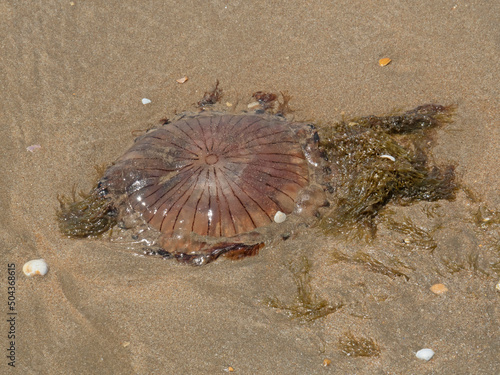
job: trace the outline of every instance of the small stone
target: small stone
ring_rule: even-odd
[[[331,360],[330,359],[326,359],[326,357],[323,361],[323,364],[321,364],[325,367],[329,366],[331,364]]]
[[[500,280],[496,285],[496,288],[499,292],[500,290]]]
[[[434,352],[432,349],[425,348],[420,350],[416,353],[416,357],[423,360],[428,361],[433,357],[435,353]]]
[[[176,80],[176,82],[179,82],[177,83],[182,84],[186,82],[187,80],[188,82],[188,78],[189,77],[185,76],[181,78]]]
[[[142,104],[145,105],[150,104],[151,102],[151,100],[147,98],[143,98],[142,100]]]
[[[248,108],[251,109],[259,108],[260,107],[260,103],[256,101],[254,102],[253,102],[249,104],[248,103]]]
[[[274,221],[277,223],[283,223],[286,219],[286,214],[280,211],[277,211],[274,217]]]
[[[442,294],[448,291],[448,288],[443,284],[435,284],[431,286],[430,290],[434,293],[440,295],[438,294]]]

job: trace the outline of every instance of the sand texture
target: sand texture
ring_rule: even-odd
[[[494,289],[500,278],[500,91],[500,1],[423,0],[419,1],[199,1],[5,1],[0,1],[1,88],[0,273],[0,346],[4,354],[9,349],[7,295],[8,263],[16,266],[16,368],[10,368],[5,355],[0,356],[0,374],[225,374],[232,368],[236,374],[496,374],[500,367],[500,292]],[[326,236],[316,227],[298,226],[289,240],[270,239],[258,256],[238,261],[221,259],[204,267],[183,266],[172,260],[136,256],[124,243],[102,239],[71,240],[60,235],[57,223],[58,195],[70,195],[73,187],[88,192],[97,179],[96,167],[109,165],[133,144],[135,132],[157,126],[159,120],[189,110],[218,79],[225,93],[220,105],[235,113],[247,108],[255,91],[289,92],[294,119],[327,125],[345,117],[387,113],[428,103],[457,106],[453,123],[436,132],[433,161],[455,165],[459,182],[476,197],[459,190],[456,200],[392,207],[385,215],[411,229],[380,224],[378,236],[371,243]],[[28,278],[20,270],[27,260],[45,258],[50,268],[46,277]],[[324,301],[330,313],[310,321],[300,293],[315,306]],[[415,357],[416,351],[429,347],[437,353],[428,363]],[[435,284],[444,284],[449,291],[437,295],[429,289]],[[390,65],[379,67],[379,58],[392,58]],[[186,75],[186,83],[175,82]],[[41,145],[30,152],[28,146]]]

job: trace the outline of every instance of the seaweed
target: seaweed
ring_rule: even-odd
[[[380,348],[378,344],[372,339],[361,337],[356,337],[350,332],[346,332],[343,337],[339,337],[338,347],[345,355],[355,357],[378,357],[380,354]]]
[[[500,275],[500,261],[495,263],[491,265],[491,267],[494,272],[498,275]]]
[[[60,209],[57,213],[60,231],[67,236],[77,238],[98,236],[110,230],[117,222],[117,213],[109,198],[106,198],[105,191],[97,187],[90,194],[86,195],[80,194],[83,199],[78,202],[73,189],[72,199],[63,196],[58,198],[60,205]]]
[[[259,104],[261,109],[256,112],[263,112],[267,111],[270,113],[274,113],[278,116],[283,116],[294,111],[289,107],[289,103],[292,97],[285,92],[280,92],[282,99],[282,101],[279,100],[277,94],[262,91],[258,91],[254,93],[253,92],[252,97],[256,99]],[[276,112],[272,111],[276,107]],[[277,101],[277,106],[275,105]]]
[[[384,116],[381,117],[375,116],[360,117],[356,122],[363,126],[380,130],[390,134],[404,134],[413,133],[423,129],[435,127],[444,123],[451,122],[454,109],[451,105],[447,107],[441,105],[433,104],[426,104],[404,113],[400,115]]]
[[[337,250],[333,254],[333,263],[347,262],[346,263],[361,265],[367,268],[369,271],[387,276],[393,279],[397,277],[404,277],[407,282],[410,278],[405,274],[397,269],[388,267],[378,260],[372,257],[368,254],[358,251],[353,255],[349,256]],[[398,261],[400,264],[402,263]]]
[[[220,101],[223,95],[223,91],[219,86],[219,80],[216,80],[215,86],[212,90],[208,91],[205,92],[203,97],[198,103],[197,102],[198,108],[202,108],[206,106],[213,105]]]
[[[438,218],[443,216],[443,214],[438,212],[438,210],[440,207],[440,205],[438,204],[433,204],[431,205],[425,205],[422,210],[428,219],[433,219]]]
[[[276,98],[277,100],[277,95],[273,93],[267,93],[262,91],[258,91],[252,94],[253,99],[254,98],[258,101],[263,110],[267,110],[273,108],[275,104]]]
[[[283,101],[278,100],[278,107],[276,113],[276,115],[281,116],[294,112],[289,105],[289,103],[292,98],[293,97],[286,92],[280,92]]]
[[[488,229],[495,225],[500,224],[500,212],[498,211],[492,210],[481,204],[478,209],[473,215],[475,224],[482,229]]]
[[[307,257],[303,257],[301,265],[295,269],[292,264],[289,264],[289,269],[292,274],[293,279],[297,289],[297,295],[293,304],[287,305],[276,297],[267,300],[266,304],[270,307],[284,311],[290,318],[308,322],[324,317],[339,310],[344,305],[340,303],[333,305],[326,300],[319,297],[313,292],[311,285],[311,279],[310,272],[311,266]]]
[[[453,108],[430,104],[398,115],[381,117],[373,116],[363,117],[347,121],[343,120],[328,128],[324,127],[319,130],[320,141],[319,146],[324,157],[334,167],[327,183],[336,186],[336,206],[321,220],[320,225],[326,234],[347,233],[357,227],[367,228],[373,238],[377,230],[375,219],[382,208],[390,202],[406,205],[419,201],[453,200],[458,187],[453,165],[441,167],[429,164],[429,146],[432,140],[429,130],[450,121]]]
[[[458,273],[462,271],[468,271],[477,274],[478,272],[486,276],[491,276],[480,264],[479,259],[479,252],[471,252],[466,255],[465,259],[457,260],[450,259],[446,257],[441,257],[441,262],[446,268],[449,273],[452,274]]]
[[[391,218],[386,218],[386,224],[389,229],[400,233],[406,236],[405,237],[402,242],[398,242],[401,244],[415,247],[420,248],[426,250],[430,250],[431,253],[433,253],[437,246],[437,244],[432,235],[432,231],[427,230],[418,226],[408,217],[404,217],[401,221],[397,221]]]

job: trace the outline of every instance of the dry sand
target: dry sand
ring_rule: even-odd
[[[294,117],[326,124],[346,116],[387,113],[395,108],[407,109],[429,102],[458,105],[454,123],[437,133],[436,161],[454,163],[461,182],[477,193],[480,201],[493,210],[500,210],[499,117],[500,2],[472,0],[372,1],[230,1],[4,1],[0,1],[1,85],[2,91],[0,141],[3,175],[0,183],[1,305],[0,341],[3,354],[8,352],[7,265],[14,262],[17,272],[16,295],[16,369],[9,368],[6,356],[1,356],[0,373],[42,374],[224,374],[230,366],[240,374],[496,374],[500,367],[498,264],[500,258],[498,224],[481,231],[468,217],[479,207],[460,192],[456,201],[393,209],[397,217],[409,216],[422,228],[435,231],[435,251],[422,246],[401,246],[404,234],[382,230],[373,243],[351,243],[322,235],[311,227],[286,242],[270,242],[258,256],[237,262],[222,260],[201,268],[183,266],[171,261],[133,256],[122,244],[99,240],[72,240],[61,237],[55,219],[58,194],[70,194],[73,184],[87,191],[95,180],[95,165],[109,164],[133,143],[132,131],[155,126],[160,118],[187,110],[219,79],[227,102],[247,104],[253,91],[286,91],[293,96]],[[333,304],[342,302],[345,307],[313,322],[302,322],[266,305],[265,300],[275,296],[292,305],[297,292],[288,264],[298,266],[305,255],[311,263],[311,285],[315,294]],[[359,264],[332,262],[334,251],[361,251],[405,273],[410,278],[385,276]],[[380,356],[358,357],[344,355],[337,342],[348,333],[374,340],[380,348]],[[45,277],[27,279],[20,271],[24,261],[44,257],[51,269]],[[417,359],[414,352],[428,346],[437,353],[429,363]],[[450,291],[438,296],[428,290],[435,283],[444,283]],[[393,63],[382,68],[377,63],[381,57],[390,57]],[[437,216],[431,220],[421,212],[436,208]],[[31,154],[26,148],[39,143],[42,148]],[[182,85],[174,81],[186,75],[190,80]],[[151,98],[152,104],[142,105],[141,98]],[[328,367],[321,366],[325,357],[332,361]]]

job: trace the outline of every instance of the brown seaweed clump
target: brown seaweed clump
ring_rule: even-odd
[[[297,265],[290,264],[289,268],[295,284],[297,292],[294,303],[288,304],[284,303],[277,296],[266,301],[268,306],[284,312],[288,316],[293,319],[298,319],[305,322],[310,322],[326,316],[335,312],[343,307],[343,303],[331,304],[325,299],[318,296],[312,289],[310,272],[311,268],[311,264],[307,258],[303,257],[301,262]]]
[[[453,108],[429,103],[399,115],[378,117],[374,116],[363,117],[337,123],[330,127],[324,127],[319,130],[320,142],[319,146],[325,157],[329,162],[328,171],[331,177],[326,187],[329,191],[334,202],[332,211],[322,219],[321,226],[328,233],[349,232],[362,226],[369,229],[373,236],[376,230],[375,220],[380,209],[390,202],[405,205],[418,201],[436,201],[442,199],[453,200],[458,186],[455,180],[454,165],[440,167],[429,162],[429,148],[432,140],[431,130],[451,121]]]
[[[345,355],[353,357],[378,357],[380,354],[380,348],[378,344],[372,339],[367,338],[363,337],[356,337],[350,332],[346,332],[343,337],[339,338],[339,342],[338,344],[339,348]]]

